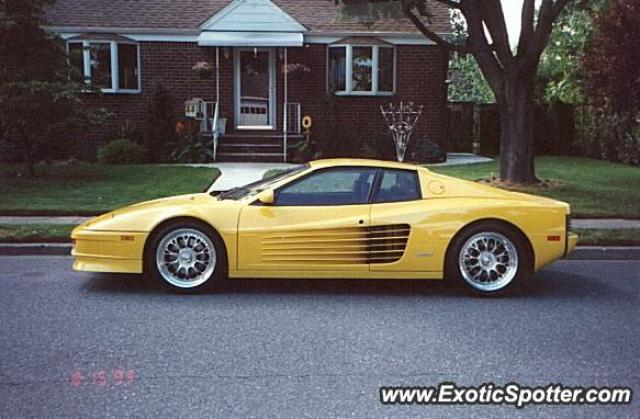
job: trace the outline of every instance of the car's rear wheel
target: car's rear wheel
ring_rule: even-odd
[[[226,258],[225,252],[220,240],[204,226],[197,223],[186,222],[173,224],[163,228],[154,235],[147,255],[148,269],[164,284],[176,291],[187,292],[201,291],[210,288],[215,279],[221,276]]]
[[[486,295],[503,294],[516,288],[525,282],[530,273],[531,259],[525,239],[513,229],[498,223],[491,223],[487,222],[471,227],[455,238],[448,256],[447,265],[447,275],[455,277],[471,291],[476,294]]]

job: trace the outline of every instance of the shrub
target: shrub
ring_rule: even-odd
[[[411,160],[423,163],[438,163],[445,162],[447,158],[446,154],[439,145],[425,138],[419,139],[417,138],[410,156]]]
[[[101,163],[112,164],[135,164],[147,162],[147,149],[144,147],[128,139],[117,139],[100,148],[98,155],[98,159]]]
[[[364,135],[353,137],[339,137],[342,143],[350,144],[349,148],[336,154],[339,157],[367,158],[396,161],[395,147],[390,133],[385,133],[376,135]]]
[[[106,138],[117,139],[127,139],[135,143],[140,143],[143,138],[141,133],[136,124],[131,122],[130,120],[126,119],[123,124],[119,126],[117,130],[110,134],[112,135]]]
[[[151,158],[153,162],[160,163],[169,161],[171,144],[175,143],[178,139],[175,129],[176,123],[175,122],[174,100],[171,93],[161,81],[155,80],[153,84],[151,97],[148,103],[147,110],[147,117],[146,130],[143,143],[150,151]]]
[[[591,107],[585,107],[580,119],[580,134],[576,139],[575,143],[581,155],[593,158],[633,165],[640,166],[640,126],[632,117]]]
[[[213,159],[213,145],[212,140],[201,135],[198,122],[191,120],[179,121],[175,129],[179,136],[179,140],[173,144],[168,144],[173,150],[171,154],[171,159],[176,162],[181,163],[200,163],[211,162]]]

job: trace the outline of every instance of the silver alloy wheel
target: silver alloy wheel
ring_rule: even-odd
[[[163,237],[156,250],[156,263],[158,271],[164,280],[170,284],[179,288],[186,289],[195,288],[210,279],[215,269],[217,258],[215,247],[211,239],[204,233],[195,229],[185,228],[173,230]]]
[[[516,246],[508,238],[501,234],[493,232],[482,232],[471,237],[462,246],[459,257],[459,269],[465,281],[475,289],[485,292],[497,291],[507,286],[516,276],[518,268],[518,256]]]

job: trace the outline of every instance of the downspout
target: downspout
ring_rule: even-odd
[[[219,48],[217,45],[215,49],[216,81],[216,99],[213,120],[213,124],[212,128],[213,132],[213,159],[215,163],[217,156],[218,137],[219,135],[218,126],[219,111],[220,103],[220,86],[219,53]]]
[[[283,125],[283,137],[284,143],[283,158],[284,162],[287,162],[288,138],[288,117],[287,113],[288,103],[288,65],[288,48],[284,47],[284,102]]]
[[[219,92],[220,86],[220,82],[219,61],[219,47],[216,47],[215,53],[216,67],[216,103],[219,104],[220,97]]]

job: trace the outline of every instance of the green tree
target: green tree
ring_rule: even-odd
[[[485,80],[479,67],[473,56],[466,54],[459,54],[455,52],[450,60],[449,67],[452,73],[456,75],[455,80],[450,80],[448,87],[448,97],[450,101],[470,102],[479,103],[495,103],[495,98],[490,87]],[[468,35],[465,21],[459,10],[453,10],[451,14],[451,20],[454,31],[455,42],[459,43],[463,43]]]
[[[151,97],[148,104],[147,115],[147,125],[144,140],[144,144],[151,153],[154,162],[165,162],[169,160],[169,146],[177,142],[176,125],[174,106],[174,101],[170,92],[160,80],[155,80],[153,84]]]
[[[640,3],[636,0],[610,0],[608,6],[594,17],[594,38],[588,47],[583,61],[587,88],[589,94],[597,104],[608,107],[617,113],[626,114],[634,120],[640,110]]]
[[[538,96],[541,101],[548,102],[581,103],[585,102],[584,75],[582,62],[586,47],[593,37],[593,16],[605,5],[605,0],[588,0],[569,4],[559,16],[551,34],[548,44],[541,57],[538,73]]]
[[[594,128],[585,132],[589,149],[594,149],[602,158],[640,165],[640,3],[636,0],[610,0],[605,8],[595,15],[593,23],[594,29],[593,38],[587,47],[583,60],[586,91],[593,108],[590,116],[593,121]],[[589,136],[592,132],[598,134]]]
[[[514,183],[537,183],[534,165],[534,107],[537,72],[540,59],[549,39],[554,22],[564,8],[571,0],[539,0],[540,7],[536,8],[537,0],[524,0],[521,15],[521,31],[516,49],[511,49],[501,0],[333,0],[344,5],[343,9],[353,7],[355,13],[362,13],[362,4],[369,5],[369,17],[377,18],[395,6],[416,26],[425,37],[447,50],[472,54],[495,97],[500,116],[501,134],[500,159],[500,176],[502,180]],[[437,4],[459,11],[465,21],[468,33],[464,43],[460,44],[440,35],[430,28],[430,13]],[[376,9],[380,3],[385,6]]]
[[[0,135],[22,153],[26,176],[34,176],[34,164],[37,158],[46,155],[48,146],[57,142],[49,135],[62,132],[71,127],[87,123],[98,123],[105,113],[91,110],[81,103],[80,98],[81,91],[88,88],[78,71],[71,66],[63,44],[60,39],[44,30],[43,9],[51,4],[53,0],[0,0],[0,94]]]

